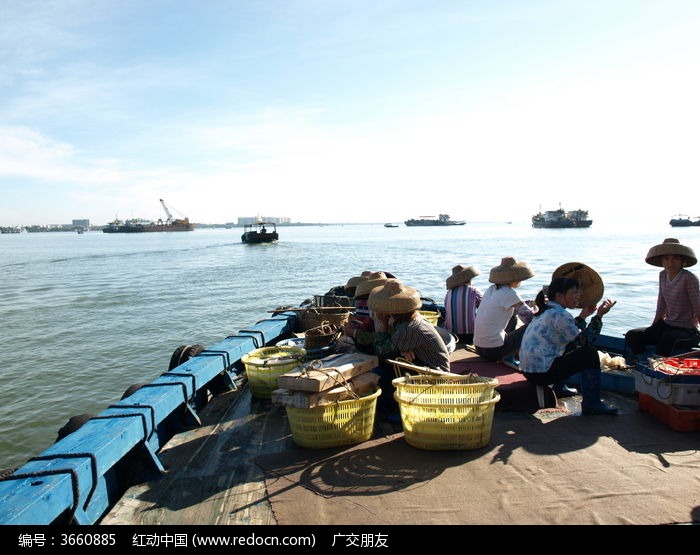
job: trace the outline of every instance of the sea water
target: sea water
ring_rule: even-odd
[[[643,262],[649,248],[670,236],[700,252],[700,228],[671,228],[667,221],[653,222],[597,223],[588,229],[534,229],[527,223],[478,223],[438,228],[387,228],[380,224],[356,224],[279,227],[279,243],[251,245],[240,243],[241,228],[196,230],[184,233],[113,234],[55,232],[0,235],[0,308],[2,345],[0,403],[0,469],[19,466],[51,445],[69,417],[83,413],[99,414],[132,384],[149,382],[167,370],[171,354],[179,345],[199,343],[207,347],[251,325],[279,306],[297,305],[366,270],[390,272],[426,297],[443,302],[446,280],[455,264],[474,265],[482,272],[472,283],[483,290],[488,286],[488,271],[507,255],[529,263],[537,275],[521,284],[519,292],[524,299],[532,299],[559,265],[576,260],[596,269],[605,282],[605,295],[619,302],[604,319],[604,333],[621,336],[627,329],[650,324],[654,315],[660,270]]]

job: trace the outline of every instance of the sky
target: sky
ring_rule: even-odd
[[[528,221],[538,210],[586,208],[594,221],[647,217],[666,220],[679,213],[699,215],[697,185],[700,181],[700,2],[696,0],[113,0],[0,0],[0,226],[67,223],[83,217],[100,226],[116,218],[162,218],[161,197],[174,213],[198,223],[226,223],[248,216],[288,217],[295,222],[385,222],[443,213],[465,221]]]

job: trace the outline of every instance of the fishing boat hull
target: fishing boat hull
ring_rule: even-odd
[[[270,233],[260,233],[254,232],[252,233],[246,233],[242,234],[241,239],[242,243],[268,243],[277,242],[279,238],[278,232]]]
[[[273,243],[278,241],[279,237],[278,233],[276,229],[276,224],[264,222],[258,222],[251,224],[246,224],[244,227],[244,231],[241,237],[241,242],[249,244]],[[273,230],[268,230],[268,227]]]
[[[262,471],[256,463],[262,457],[286,454],[311,460],[314,453],[293,451],[288,419],[281,408],[251,396],[241,358],[249,352],[294,336],[299,311],[283,309],[201,352],[115,403],[18,469],[0,479],[0,524],[21,525],[58,524],[275,524],[280,522],[271,504],[275,501]],[[496,426],[497,440],[493,442],[494,455],[467,456],[461,464],[485,464],[487,472],[494,472],[493,460],[507,452],[509,459],[543,444],[543,422],[521,418]],[[531,388],[520,374],[498,363],[461,359],[467,350],[452,351],[453,366],[462,363],[464,372],[473,372],[482,363]],[[377,447],[397,445],[397,430],[378,421]],[[404,453],[394,467],[390,466],[384,493],[397,493],[396,470],[413,467],[406,460]],[[598,347],[613,352],[625,349],[624,339],[601,337]],[[529,523],[528,515],[521,510],[510,514],[500,511],[489,514],[502,516],[506,523]],[[320,511],[309,517],[300,509],[296,524],[325,524]],[[390,516],[397,523],[415,522],[415,513],[380,514],[385,524]],[[459,510],[440,514],[440,523],[465,523]],[[376,524],[377,513],[361,511],[347,515],[350,523],[366,517]],[[595,515],[597,522],[617,522],[618,513],[602,511]],[[583,449],[578,443],[568,451],[555,453],[552,464]],[[655,523],[655,515],[636,510],[634,517]],[[319,485],[327,472],[306,478],[306,484]],[[373,471],[373,479],[362,487],[380,486],[381,472]],[[573,424],[583,430],[594,426],[596,420]],[[591,445],[599,445],[599,433],[593,428]],[[523,441],[520,450],[500,443]],[[423,474],[423,483],[431,482],[435,475]],[[630,472],[646,466],[632,463]],[[685,511],[688,499],[677,499]],[[405,483],[418,483],[414,473]],[[639,490],[635,487],[630,495],[637,500]],[[331,457],[329,470],[337,469]],[[511,426],[520,426],[514,437]],[[614,490],[614,499],[619,499],[620,491]],[[647,438],[649,430],[644,428],[642,437]],[[362,494],[356,486],[352,495]],[[450,498],[445,490],[439,496]],[[475,506],[486,501],[475,499]],[[427,465],[438,464],[442,457]],[[618,442],[609,442],[613,450]]]

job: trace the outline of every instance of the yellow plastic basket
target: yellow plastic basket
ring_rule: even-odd
[[[447,377],[424,375],[396,378],[392,382],[396,390],[393,396],[399,404],[405,439],[409,444],[417,448],[429,450],[461,450],[476,449],[487,445],[490,440],[495,405],[500,399],[500,394],[494,390],[499,382],[493,378],[485,378],[474,375]]]
[[[435,311],[419,311],[422,316],[429,322],[433,325],[437,326],[440,314],[439,312]]]
[[[360,443],[369,440],[372,436],[374,428],[377,400],[382,390],[378,388],[374,393],[356,399],[341,401],[308,409],[287,406],[286,410],[294,442],[299,446],[307,448],[326,448]]]
[[[292,370],[305,360],[306,350],[299,347],[279,346],[256,349],[240,358],[245,367],[249,385],[253,396],[258,398],[271,399],[271,392],[277,388],[277,378],[281,375]]]

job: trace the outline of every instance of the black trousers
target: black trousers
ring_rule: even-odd
[[[567,378],[584,370],[588,369],[600,372],[600,361],[597,349],[589,344],[585,346],[568,351],[554,360],[548,371],[543,373],[523,372],[527,380],[536,385],[545,385],[556,384],[563,381]]]
[[[484,359],[492,361],[497,361],[510,355],[519,350],[525,330],[527,326],[524,325],[507,334],[503,345],[498,347],[489,348],[476,346],[476,352]]]
[[[626,341],[632,351],[635,355],[645,352],[647,346],[654,345],[656,350],[656,354],[663,356],[671,356],[674,347],[686,349],[691,349],[697,346],[700,341],[700,335],[696,329],[675,327],[668,324],[664,320],[659,320],[650,326],[645,328],[639,328],[628,331],[625,335]]]

